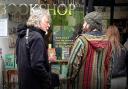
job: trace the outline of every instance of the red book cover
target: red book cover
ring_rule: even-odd
[[[55,48],[48,48],[48,57],[49,61],[56,61],[56,53]]]

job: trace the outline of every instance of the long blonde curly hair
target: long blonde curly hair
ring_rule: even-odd
[[[117,50],[120,55],[121,50],[120,36],[120,34],[118,28],[114,25],[112,25],[108,27],[106,31],[106,35],[107,35],[112,45],[113,52],[115,53]],[[117,53],[117,55],[118,55],[118,54]]]

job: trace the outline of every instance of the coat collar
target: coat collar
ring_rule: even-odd
[[[27,28],[31,30],[29,31],[35,31],[41,34],[43,38],[45,35],[45,31],[42,30],[36,27],[32,26]]]

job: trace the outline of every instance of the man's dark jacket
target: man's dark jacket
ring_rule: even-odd
[[[50,85],[50,70],[48,62],[47,48],[46,47],[44,39],[45,32],[44,32],[41,30],[34,27],[30,27],[28,28],[29,30],[28,45],[26,42],[26,32],[27,26],[23,25],[19,25],[17,29],[17,35],[16,50],[16,58],[18,70],[19,89],[49,89]]]

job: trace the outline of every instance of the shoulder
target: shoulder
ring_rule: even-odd
[[[127,51],[126,47],[122,45],[121,46],[121,52],[126,53]]]
[[[28,39],[30,46],[34,43],[41,43],[39,44],[43,43],[44,43],[44,42],[43,38],[41,34],[35,31],[31,31],[30,30]]]
[[[128,52],[128,38],[127,40],[124,44],[124,46],[127,50]]]
[[[84,45],[88,42],[86,38],[83,34],[80,34],[80,35],[76,37],[75,42],[75,44]]]
[[[34,39],[36,39],[43,38],[41,32],[42,31],[38,28],[33,26],[30,26],[28,27],[29,31],[29,36]]]
[[[30,34],[29,35],[32,40],[37,39],[43,39],[42,35],[38,32],[34,31],[30,31]]]

